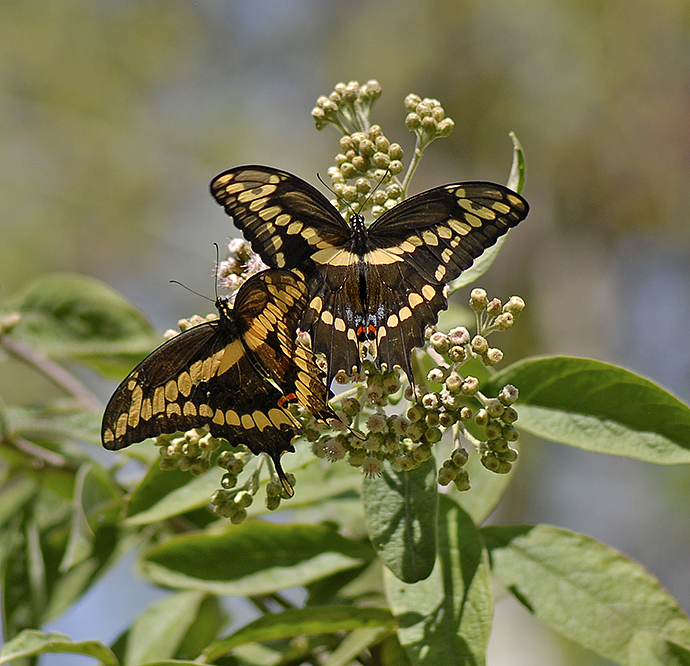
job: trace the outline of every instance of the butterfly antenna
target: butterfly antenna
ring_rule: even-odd
[[[186,285],[178,281],[173,279],[174,280],[170,280],[170,283],[176,284],[182,287],[188,291],[206,300],[213,302],[213,299],[192,289]]]
[[[326,189],[333,194],[336,199],[344,204],[349,210],[351,215],[356,215],[355,211],[349,203],[344,199],[336,194],[332,188],[322,179],[319,173],[316,173],[317,177],[319,181],[323,184]]]
[[[385,173],[376,185],[363,202],[360,207],[359,212],[361,215],[361,211],[364,210],[368,202],[383,183],[386,178],[390,172],[389,169],[386,169]]]

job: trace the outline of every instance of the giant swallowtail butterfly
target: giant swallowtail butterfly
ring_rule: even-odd
[[[211,182],[211,192],[269,267],[295,269],[305,275],[310,297],[299,327],[310,332],[314,352],[325,354],[328,361],[328,386],[338,370],[360,370],[366,343],[379,366],[400,366],[413,381],[409,355],[414,347],[423,345],[425,327],[436,322],[439,310],[447,308],[444,286],[473,264],[474,259],[527,216],[529,207],[524,198],[504,186],[488,182],[465,182],[448,184],[422,192],[393,207],[367,227],[362,215],[352,215],[348,224],[323,194],[301,179],[289,173],[266,166],[240,166],[221,173]]]
[[[216,300],[219,319],[192,327],[163,344],[143,360],[118,387],[106,407],[102,427],[102,442],[106,449],[117,450],[150,437],[207,426],[213,436],[226,439],[233,445],[244,444],[255,454],[266,453],[272,458],[286,492],[294,494],[280,464],[281,453],[294,451],[292,440],[301,433],[301,424],[286,408],[286,403],[295,400],[321,421],[338,418],[327,403],[328,396],[323,373],[316,365],[312,351],[296,343],[296,329],[307,302],[307,286],[295,273],[284,270],[267,270],[248,279],[237,292],[233,308],[225,297]]]

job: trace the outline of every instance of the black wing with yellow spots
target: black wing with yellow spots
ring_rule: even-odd
[[[211,182],[211,192],[268,266],[296,270],[305,276],[309,290],[308,304],[299,327],[310,332],[314,352],[325,354],[328,361],[328,385],[338,370],[358,370],[367,344],[378,366],[400,366],[412,381],[410,357],[413,347],[423,345],[425,326],[437,322],[438,312],[448,306],[443,287],[472,265],[474,259],[527,216],[529,207],[525,199],[505,186],[488,182],[470,182],[449,184],[423,192],[390,209],[368,227],[360,215],[352,215],[349,226],[324,195],[300,178],[286,172],[263,166],[242,166],[221,173]]]
[[[297,344],[295,331],[307,301],[306,284],[292,272],[280,270],[268,270],[250,278],[238,291],[233,309],[223,297],[216,302],[220,318],[188,329],[162,345],[142,361],[119,386],[106,407],[102,428],[102,441],[106,449],[116,450],[157,435],[208,426],[213,436],[225,438],[233,445],[244,444],[255,454],[266,453],[273,459],[284,486],[292,494],[280,464],[281,454],[294,450],[291,441],[301,433],[301,425],[286,408],[289,401],[298,401],[322,421],[337,417],[328,405],[324,375],[315,363],[312,352]]]

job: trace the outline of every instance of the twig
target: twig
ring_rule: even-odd
[[[10,355],[34,368],[58,388],[81,401],[85,407],[98,412],[103,408],[99,400],[79,381],[62,367],[48,358],[48,357],[25,344],[7,335],[0,336],[0,344]]]

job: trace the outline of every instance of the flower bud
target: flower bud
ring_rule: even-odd
[[[450,342],[454,345],[460,345],[460,346],[468,344],[470,341],[470,334],[466,327],[456,327],[449,331],[448,335]]]
[[[493,298],[487,305],[486,309],[489,316],[494,317],[498,316],[502,310],[502,302],[497,298]]]
[[[502,350],[495,348],[489,348],[486,352],[482,357],[482,360],[486,366],[492,366],[497,364],[501,362],[504,356]]]
[[[411,93],[405,97],[404,102],[404,106],[406,110],[411,111],[415,110],[417,106],[421,103],[421,99],[417,94]]]
[[[456,394],[460,392],[463,382],[463,378],[459,374],[455,372],[451,372],[445,380],[445,387],[448,392],[452,394]]]
[[[498,330],[506,330],[510,328],[514,323],[514,316],[509,312],[503,312],[497,316],[494,322],[494,324]]]
[[[511,296],[503,307],[503,311],[510,313],[514,316],[516,316],[525,308],[525,303],[523,299],[518,296]]]
[[[446,353],[450,347],[450,342],[447,335],[441,332],[437,332],[432,335],[430,339],[430,343],[434,350],[440,353]]]
[[[450,373],[450,369],[442,366],[438,366],[433,368],[428,372],[427,377],[430,382],[439,384],[444,382]]]
[[[482,408],[482,409],[478,410],[474,418],[476,425],[480,427],[486,427],[489,422],[489,416],[486,410]]]
[[[504,411],[505,407],[499,400],[494,398],[489,400],[487,405],[485,407],[490,417],[495,419],[501,417]]]
[[[473,352],[478,355],[482,355],[486,353],[489,348],[488,341],[484,337],[480,335],[476,335],[471,342],[471,347]]]
[[[404,152],[400,144],[396,143],[391,143],[388,149],[388,154],[391,160],[399,161],[403,159]]]
[[[501,434],[502,430],[501,426],[498,421],[494,420],[490,420],[485,427],[485,435],[488,440],[497,439]]]
[[[382,475],[381,474],[383,470],[383,465],[382,461],[377,458],[373,456],[366,456],[362,464],[362,470],[366,476],[370,477]]]
[[[515,409],[511,407],[507,407],[504,411],[502,418],[503,422],[507,424],[511,424],[518,420],[518,414]]]
[[[413,131],[418,129],[421,127],[422,121],[421,117],[417,113],[413,112],[407,115],[405,119],[405,124],[409,131]],[[323,115],[323,112],[319,109],[318,111]],[[312,116],[314,113],[312,111]]]
[[[503,387],[499,393],[498,398],[504,405],[510,405],[517,401],[519,394],[518,389],[514,386],[509,384]]]
[[[469,396],[474,396],[479,389],[479,380],[475,377],[469,376],[465,378],[461,387],[461,394]]]
[[[422,405],[425,409],[430,410],[437,408],[439,404],[439,399],[437,394],[433,393],[427,393],[422,399]]]
[[[488,298],[487,293],[485,290],[478,288],[472,290],[469,303],[472,310],[478,313],[483,311],[486,309],[488,302]]]
[[[468,452],[463,448],[459,447],[459,448],[454,449],[451,455],[451,459],[454,464],[459,467],[463,467],[467,462],[469,458]]]

